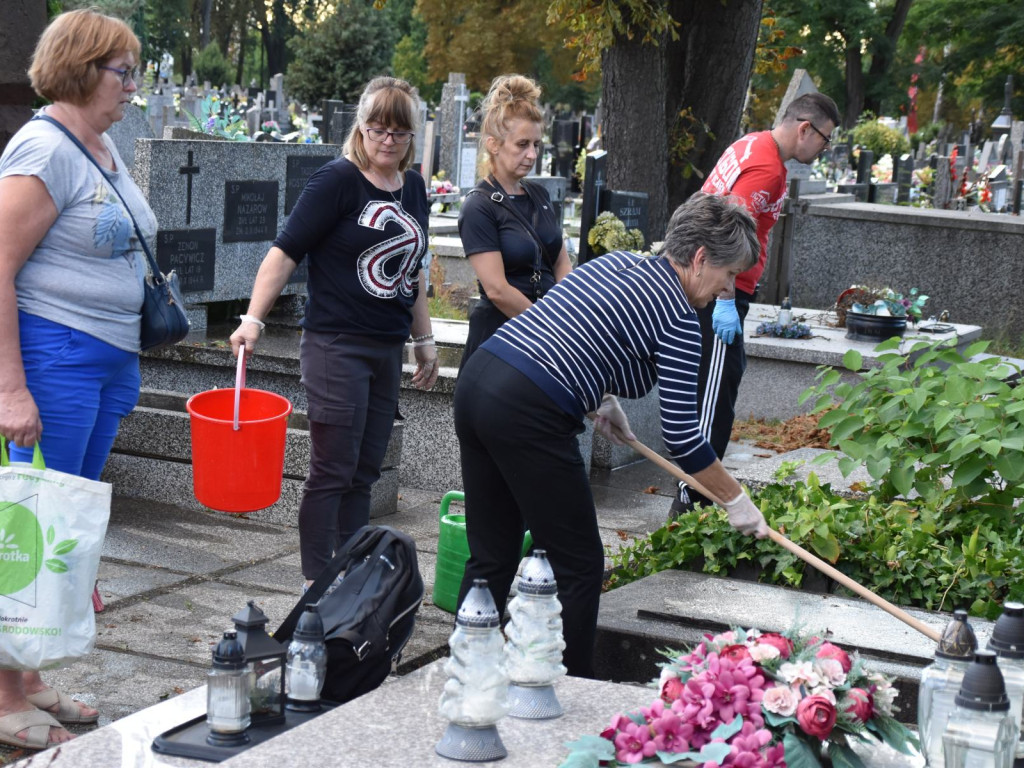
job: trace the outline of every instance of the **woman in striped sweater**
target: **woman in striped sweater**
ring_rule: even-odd
[[[670,455],[714,495],[725,500],[730,524],[747,534],[767,535],[764,517],[722,465],[699,430],[696,407],[701,335],[695,311],[732,286],[736,275],[753,265],[759,255],[755,223],[745,208],[727,198],[697,194],[673,213],[660,257],[648,258],[625,252],[614,252],[574,270],[539,302],[501,327],[465,364],[454,395],[455,424],[460,443],[470,555],[460,593],[460,603],[475,578],[486,578],[501,613],[519,561],[519,547],[524,529],[531,529],[536,547],[546,549],[558,583],[566,647],[563,659],[570,675],[593,676],[592,658],[604,559],[587,472],[577,442],[586,414],[596,412],[596,428],[616,444],[634,437],[615,397],[640,398],[658,384],[663,439]]]

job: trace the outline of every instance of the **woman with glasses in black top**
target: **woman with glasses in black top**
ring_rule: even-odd
[[[503,75],[494,80],[482,106],[481,149],[487,176],[467,197],[462,206],[458,223],[464,251],[478,278],[481,298],[470,317],[469,332],[461,364],[507,320],[525,311],[568,273],[571,267],[554,209],[546,189],[524,180],[533,170],[542,148],[543,115],[538,105],[541,90],[533,80],[519,75]]]
[[[311,442],[310,466],[299,511],[301,562],[307,584],[314,580],[351,535],[369,521],[371,485],[378,479],[397,410],[404,345],[411,335],[417,363],[412,385],[429,390],[437,379],[438,365],[421,266],[426,251],[429,206],[423,179],[413,168],[415,107],[414,90],[404,80],[378,76],[367,85],[358,103],[357,118],[345,145],[344,156],[323,166],[310,178],[283,229],[260,266],[246,315],[230,339],[234,353],[252,354],[264,327],[264,320],[298,264],[308,255],[308,294],[300,346],[301,379],[307,394]]]

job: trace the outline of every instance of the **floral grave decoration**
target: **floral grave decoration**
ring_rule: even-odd
[[[776,321],[767,321],[759,324],[756,329],[755,333],[755,337],[769,337],[799,339],[811,338],[813,334],[809,326],[805,323],[795,322],[783,325]]]
[[[780,634],[737,628],[705,639],[689,653],[662,651],[667,658],[657,684],[661,695],[649,706],[632,713],[615,715],[600,736],[589,735],[567,745],[572,751],[559,768],[591,768],[637,764],[694,765],[704,768],[820,768],[824,754],[835,765],[863,768],[864,763],[851,746],[853,740],[882,742],[907,755],[920,746],[915,736],[894,718],[896,690],[885,676],[868,670],[861,659],[818,637],[800,633]]]
[[[917,288],[912,288],[906,295],[889,287],[875,287],[864,285],[854,285],[841,293],[836,301],[837,327],[845,327],[847,313],[851,312],[881,316],[904,317],[916,322],[921,319],[924,306],[930,297],[920,293]]]
[[[595,257],[618,250],[624,250],[640,253],[644,248],[644,235],[640,229],[627,229],[624,223],[612,211],[604,211],[598,215],[588,234],[587,241]]]

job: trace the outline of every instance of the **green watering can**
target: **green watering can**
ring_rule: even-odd
[[[452,501],[464,501],[466,495],[460,491],[450,491],[443,496],[440,507],[440,527],[433,593],[433,602],[437,607],[452,613],[456,612],[459,591],[469,556],[465,517],[463,514],[450,514],[448,510]],[[533,541],[531,532],[525,531],[521,556],[526,556],[532,547]]]

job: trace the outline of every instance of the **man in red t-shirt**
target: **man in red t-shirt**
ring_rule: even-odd
[[[746,358],[743,343],[743,323],[766,263],[769,234],[779,217],[785,196],[787,173],[784,163],[791,158],[809,164],[830,145],[830,136],[840,121],[838,109],[832,99],[819,92],[798,97],[788,107],[780,124],[771,130],[748,134],[731,145],[722,155],[702,187],[702,192],[717,195],[730,195],[742,200],[756,220],[760,251],[758,264],[736,277],[734,295],[723,294],[698,312],[702,333],[702,354],[698,385],[700,428],[720,459],[724,455],[730,438],[738,389],[746,366]],[[680,483],[678,494],[672,505],[672,514],[676,515],[697,503],[711,503]]]

